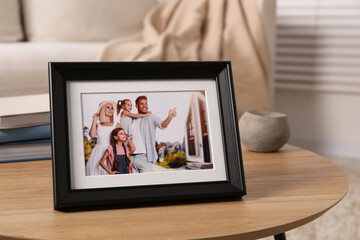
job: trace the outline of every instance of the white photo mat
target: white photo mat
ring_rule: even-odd
[[[145,80],[91,81],[85,82],[81,81],[67,81],[67,101],[68,111],[70,167],[71,189],[85,189],[115,187],[140,186],[166,184],[174,184],[204,182],[223,181],[227,180],[224,152],[223,140],[220,116],[219,101],[216,83],[213,79],[168,80]],[[82,113],[81,94],[88,93],[118,93],[137,92],[146,94],[153,91],[159,92],[180,91],[205,91],[207,107],[210,150],[210,154],[215,168],[206,170],[169,171],[148,173],[89,176],[85,175],[85,168]]]

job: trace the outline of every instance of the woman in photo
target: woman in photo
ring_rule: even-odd
[[[89,134],[92,138],[97,136],[97,141],[96,145],[91,154],[87,162],[86,167],[86,176],[100,175],[104,175],[108,174],[99,164],[99,162],[107,148],[110,144],[110,135],[113,129],[121,127],[120,123],[116,122],[114,118],[114,112],[116,108],[116,103],[113,101],[104,101],[99,104],[97,112],[93,115],[93,119]],[[110,167],[110,163],[106,161],[106,165]]]
[[[130,153],[128,148],[126,147],[125,142],[127,140],[127,136],[125,133],[124,129],[120,128],[115,128],[111,133],[110,139],[111,145],[107,149],[104,154],[99,163],[102,168],[110,175],[117,174],[125,174],[132,173],[133,171]],[[106,159],[110,159],[109,160],[111,167],[111,171],[105,164]]]
[[[140,114],[131,113],[132,107],[132,103],[130,99],[125,99],[123,100],[118,100],[117,109],[117,115],[121,114],[120,115],[120,123],[125,132],[129,137],[127,144],[129,148],[130,154],[132,154],[135,150],[135,146],[132,140],[133,133],[132,132],[132,120],[138,118],[142,118],[147,116],[151,114],[149,110],[147,113],[143,114],[139,113]]]

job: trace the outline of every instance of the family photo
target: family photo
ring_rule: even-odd
[[[209,139],[207,104],[205,91],[196,91],[180,92],[140,92],[118,93],[81,93],[84,145],[84,153],[86,176],[90,176],[143,173],[213,169],[214,167]]]

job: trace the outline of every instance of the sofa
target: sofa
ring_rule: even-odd
[[[157,0],[105,0],[106,4],[99,4],[99,0],[63,0],[59,1],[29,0],[0,0],[0,79],[1,83],[0,92],[1,98],[6,97],[47,93],[48,85],[47,64],[51,61],[94,61],[103,46],[111,39],[131,34],[141,30],[143,17],[151,7],[157,4]]]
[[[52,1],[36,0],[0,0],[0,82],[0,100],[4,98],[28,95],[48,94],[48,77],[47,66],[49,61],[95,61],[102,48],[112,39],[133,34],[141,30],[144,17],[149,10],[162,0],[107,0],[99,2],[98,0],[56,0]],[[275,0],[258,0],[259,9],[262,14],[265,27],[265,32],[270,59],[274,57],[275,21]],[[272,96],[272,60],[270,64],[269,77],[269,95]]]

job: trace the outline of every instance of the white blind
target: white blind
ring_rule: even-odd
[[[339,84],[360,87],[360,0],[278,0],[277,5],[277,40],[276,63],[276,86],[282,86],[285,84]]]

